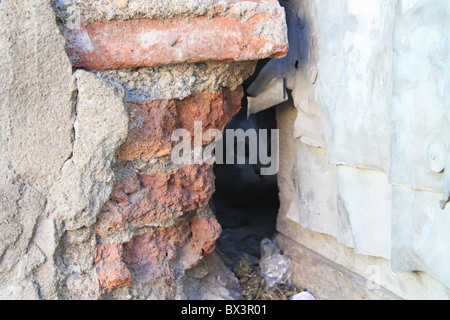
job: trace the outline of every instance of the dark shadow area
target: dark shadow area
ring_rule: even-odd
[[[264,167],[259,160],[256,164],[251,164],[248,158],[249,148],[259,148],[261,143],[266,143],[269,151],[271,147],[270,142],[270,135],[266,137],[258,135],[257,146],[248,144],[252,142],[248,138],[244,147],[241,143],[238,147],[235,139],[233,150],[225,150],[227,145],[224,141],[224,152],[231,152],[238,153],[237,148],[245,148],[246,159],[245,164],[215,164],[214,171],[216,178],[216,191],[212,199],[212,206],[223,229],[222,234],[217,243],[217,248],[224,262],[229,267],[237,263],[242,256],[247,256],[254,264],[258,263],[260,256],[260,243],[262,239],[272,237],[276,232],[276,222],[279,206],[277,179],[277,175],[262,175],[260,169]],[[275,107],[260,112],[247,118],[247,93],[242,100],[242,108],[225,129],[241,129],[245,131],[253,128],[257,132],[261,129],[267,129],[270,134],[270,129],[276,129],[276,120]],[[243,84],[245,91],[268,60],[262,60],[258,64],[255,74]]]

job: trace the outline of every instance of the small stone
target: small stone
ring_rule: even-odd
[[[128,0],[116,0],[116,2],[119,8],[123,9],[127,7],[128,5]]]
[[[310,293],[305,291],[294,295],[289,299],[291,300],[315,300],[315,296]]]

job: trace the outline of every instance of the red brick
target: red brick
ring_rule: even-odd
[[[172,148],[171,143],[171,137],[172,133],[177,127],[177,113],[175,100],[151,100],[153,101],[128,102],[129,124],[129,130],[127,139],[123,145],[116,151],[116,159],[118,162],[138,159],[145,157],[158,157],[164,155],[169,154]]]
[[[222,130],[235,114],[240,110],[243,93],[243,89],[240,85],[239,89],[232,91],[225,89],[218,93],[203,93],[181,100],[153,100],[137,102],[128,102],[129,106],[128,112],[130,120],[128,137],[124,144],[116,151],[116,158],[118,162],[143,158],[159,157],[170,153],[175,143],[171,141],[171,136],[174,130],[180,128],[184,128],[190,131],[193,138],[194,134],[194,121],[201,121],[203,132],[211,128]],[[205,144],[211,141],[204,141]]]
[[[203,257],[211,254],[215,249],[215,244],[221,233],[221,227],[217,220],[212,217],[205,219],[195,217],[190,220],[190,228],[191,234],[190,242],[185,246],[182,264],[184,269],[188,269],[196,264]]]
[[[96,22],[85,25],[80,29],[71,29],[64,26],[62,30],[66,40],[66,51],[74,67],[90,70],[95,69],[112,69],[184,63],[193,63],[209,61],[233,61],[256,60],[272,57],[281,57],[287,55],[288,45],[285,29],[278,27],[279,17],[270,12],[257,13],[248,20],[242,21],[223,16],[188,18],[178,18],[167,20],[156,20],[138,19],[121,21],[117,20]],[[264,38],[261,34],[260,29],[262,24],[273,25],[274,34],[279,33],[278,37]],[[277,43],[271,38],[282,39],[283,43]]]
[[[128,243],[104,244],[97,247],[95,260],[100,289],[107,292],[120,287],[130,286],[133,279],[139,281],[143,279],[149,280],[161,277],[173,277],[172,270],[180,268],[186,270],[194,266],[204,257],[212,253],[215,249],[215,242],[220,236],[221,228],[217,220],[212,216],[203,217],[195,216],[189,219],[182,219],[172,226],[167,228],[163,228],[135,236]]]
[[[197,264],[203,257],[212,253],[215,247],[215,242],[220,235],[221,229],[216,219],[212,217],[205,219],[194,217],[189,220],[181,220],[175,225],[171,227],[147,233],[133,237],[131,241],[124,245],[124,261],[137,278],[154,279],[163,276],[170,276],[172,269],[177,268],[188,269]]]
[[[104,237],[111,233],[128,228],[133,228],[145,225],[162,225],[165,221],[178,218],[187,212],[206,205],[214,192],[214,174],[209,164],[187,166],[169,173],[159,173],[151,175],[133,175],[121,181],[116,180],[110,199],[101,210],[96,225],[97,234]],[[138,181],[139,188],[135,190],[128,187],[132,180]]]
[[[133,237],[125,246],[125,252],[124,259],[137,278],[156,278],[170,274],[168,263],[177,257],[181,249],[187,244],[190,233],[188,220],[183,220],[172,227],[158,230]]]
[[[108,244],[104,245],[98,245],[95,259],[97,275],[99,282],[100,289],[108,291],[120,287],[130,286],[132,279],[131,272],[123,262],[122,259],[123,249],[122,244]]]

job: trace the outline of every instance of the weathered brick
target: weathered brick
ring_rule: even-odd
[[[180,251],[187,244],[190,233],[188,220],[182,220],[173,226],[133,237],[125,246],[125,261],[137,278],[157,278],[165,275],[169,275],[170,271],[168,263],[177,257]]]
[[[175,219],[187,212],[206,205],[214,192],[214,174],[210,165],[205,164],[184,167],[173,172],[148,175],[138,175],[134,174],[122,180],[116,180],[110,199],[101,210],[96,225],[96,231],[99,236],[105,237],[114,232],[130,228],[134,228],[142,226],[154,226],[163,225],[166,221]]]
[[[123,145],[116,151],[116,159],[118,162],[138,159],[145,157],[159,157],[170,153],[171,149],[171,137],[172,133],[177,127],[178,120],[177,115],[176,100],[149,100],[151,101],[128,102],[129,124],[129,130],[127,139]]]
[[[100,289],[108,291],[120,287],[130,286],[132,279],[131,273],[122,260],[123,250],[122,244],[118,243],[116,244],[110,244],[100,245],[97,247],[95,260],[97,275],[99,282]]]
[[[73,29],[63,26],[62,30],[66,40],[66,51],[74,67],[89,70],[96,69],[100,70],[138,67],[185,63],[193,63],[209,61],[234,61],[257,60],[272,57],[281,57],[286,55],[288,50],[287,33],[284,20],[280,21],[279,13],[268,11],[254,14],[251,18],[241,20],[226,16],[219,15],[212,17],[201,16],[194,18],[177,18],[165,20],[134,19],[128,20],[97,21],[83,26],[79,29]]]
[[[212,253],[215,247],[215,242],[220,235],[221,229],[217,221],[214,217],[202,218],[198,217],[194,217],[189,220],[184,219],[171,227],[135,236],[131,241],[124,245],[124,261],[137,278],[154,279],[163,276],[170,276],[173,269],[177,268],[188,269],[195,265],[205,256]]]
[[[213,217],[205,218],[193,217],[190,222],[191,240],[185,248],[182,263],[184,269],[188,269],[194,265],[204,256],[211,254],[215,249],[215,244],[221,233],[221,227],[217,220]]]
[[[167,228],[163,228],[135,236],[127,243],[104,244],[97,247],[95,260],[100,289],[105,292],[113,289],[130,285],[132,280],[155,279],[164,276],[171,277],[173,268],[181,268],[186,270],[197,264],[203,257],[212,253],[215,248],[215,242],[221,234],[221,228],[215,217],[210,214],[206,216],[199,214],[189,219],[182,219],[172,226]]]
[[[189,97],[183,100],[155,100],[136,102],[128,102],[129,107],[128,111],[130,120],[128,137],[124,144],[116,151],[116,158],[118,162],[136,159],[158,157],[169,154],[176,142],[171,142],[171,136],[174,130],[180,128],[184,128],[190,131],[193,138],[194,134],[194,121],[201,121],[203,131],[214,128],[222,131],[226,125],[239,110],[241,106],[241,102],[243,95],[243,89],[240,85],[239,89],[232,91],[225,89],[218,93],[203,93]],[[211,141],[203,141],[205,144]]]

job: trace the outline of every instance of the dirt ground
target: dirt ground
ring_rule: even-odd
[[[260,243],[263,238],[272,238],[276,232],[276,224],[277,208],[266,208],[246,209],[233,208],[233,210],[219,209],[216,212],[217,218],[222,227],[222,234],[217,243],[218,250],[221,255],[223,260],[227,266],[231,267],[240,261],[241,256],[246,256],[254,264],[258,264],[260,256]]]
[[[276,232],[276,219],[278,211],[277,206],[248,209],[236,208],[230,209],[226,209],[217,202],[213,203],[217,218],[222,226],[222,234],[217,243],[217,251],[227,267],[231,269],[238,279],[242,288],[241,297],[244,300],[287,300],[291,296],[304,290],[282,284],[278,284],[270,288],[266,288],[263,276],[260,271],[259,263],[260,257],[260,243],[265,238],[272,239]]]

